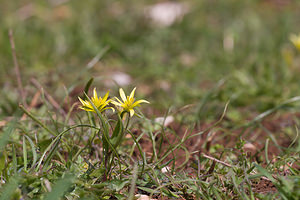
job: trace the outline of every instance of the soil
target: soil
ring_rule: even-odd
[[[174,164],[172,161],[169,165],[175,164],[178,170],[182,169],[191,174],[197,174],[197,170],[193,166],[197,162],[195,158],[203,153],[217,159],[219,159],[225,148],[231,148],[233,153],[238,157],[244,155],[251,159],[252,162],[256,162],[263,166],[266,166],[265,149],[266,141],[269,137],[268,154],[268,158],[271,162],[276,160],[276,156],[289,146],[294,138],[292,138],[286,133],[285,129],[289,127],[293,128],[295,123],[295,119],[299,118],[300,114],[282,114],[278,115],[273,115],[266,118],[261,122],[261,126],[252,127],[244,129],[233,130],[222,126],[225,124],[228,119],[224,119],[225,123],[221,123],[219,126],[212,129],[199,136],[194,137],[184,142],[185,148],[190,152],[198,152],[190,155],[187,158],[186,153],[183,149],[177,149],[167,157],[163,162],[164,163],[174,158]],[[167,151],[169,147],[180,142],[186,133],[193,135],[210,127],[214,123],[209,123],[202,125],[200,129],[196,127],[192,130],[190,130],[184,125],[180,125],[175,122],[166,127],[165,135],[160,133],[156,139],[156,146],[162,138],[162,149],[160,156]],[[253,191],[261,194],[276,192],[276,187],[268,179],[261,179],[259,180],[253,181]],[[151,158],[153,150],[152,144],[148,137],[144,136],[140,141],[143,151]],[[241,138],[247,142],[243,146],[242,151],[236,146],[239,142]],[[214,170],[213,169],[200,169],[201,173],[209,173],[206,171]],[[137,129],[132,132],[137,136],[141,133]],[[221,160],[227,155],[225,153],[220,160]],[[139,154],[137,151],[136,156]],[[184,166],[181,164],[186,163]],[[271,139],[273,136],[274,140]]]

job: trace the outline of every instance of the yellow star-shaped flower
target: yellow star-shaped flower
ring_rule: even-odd
[[[114,108],[110,107],[107,107],[110,102],[112,101],[111,99],[107,100],[109,95],[109,92],[107,92],[103,98],[97,96],[96,88],[94,88],[93,93],[93,97],[91,97],[91,101],[99,111],[99,112],[103,112],[103,111],[108,109],[112,109],[114,113]],[[78,97],[82,105],[82,106],[78,107],[86,111],[95,112],[96,114],[96,111],[92,105],[88,100],[83,100],[79,97]]]
[[[134,112],[134,107],[140,106],[141,103],[149,103],[149,102],[145,100],[141,100],[135,101],[134,96],[136,88],[134,88],[130,94],[131,95],[126,97],[126,96],[123,89],[121,87],[119,90],[120,96],[122,100],[122,101],[116,97],[114,98],[118,101],[111,100],[113,101],[111,103],[119,107],[121,107],[121,112],[128,112],[132,118],[133,114],[134,116],[135,110]]]
[[[297,34],[294,34],[290,36],[290,40],[296,48],[300,51],[300,34],[296,35]]]

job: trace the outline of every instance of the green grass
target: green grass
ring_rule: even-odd
[[[159,27],[152,24],[144,14],[145,7],[159,1],[133,0],[115,1],[75,0],[56,5],[51,1],[0,0],[0,85],[2,86],[0,104],[0,199],[134,199],[135,194],[143,194],[159,199],[300,199],[299,155],[300,149],[299,133],[300,53],[289,40],[291,33],[300,33],[300,4],[296,1],[283,5],[270,1],[253,0],[185,1],[189,6],[189,12],[179,21],[168,27]],[[136,98],[149,100],[151,104],[143,104],[140,110],[141,118],[133,117],[128,126],[119,120],[117,114],[105,113],[103,121],[98,114],[88,114],[78,109],[78,96],[84,97],[84,89],[96,87],[101,96],[109,89],[112,97],[118,95],[119,85],[111,83],[111,75],[118,72],[128,73],[132,80],[130,84],[123,87],[127,93],[137,86]],[[11,48],[8,35],[10,28],[13,33],[23,86],[26,94],[25,105],[18,90]],[[173,116],[175,121],[168,127],[161,126],[154,118]],[[224,39],[234,40],[234,49],[224,47]],[[121,133],[125,135],[117,143],[113,137]],[[87,84],[91,77],[95,78],[91,85]],[[93,59],[97,61],[92,66],[88,64]],[[254,144],[249,150],[244,145]],[[162,172],[168,165],[168,172]],[[270,184],[264,189],[264,183]]]

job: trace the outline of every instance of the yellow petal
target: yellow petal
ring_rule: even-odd
[[[83,105],[84,105],[84,101],[79,97],[78,98]]]
[[[121,108],[122,104],[120,103],[115,101],[111,101],[111,103],[117,106],[120,106]]]
[[[132,91],[130,95],[130,99],[134,98],[134,93],[135,95],[136,86]]]
[[[89,107],[88,106],[90,105],[89,102],[83,100],[79,97],[78,97],[83,106]]]
[[[116,97],[114,98],[121,104],[123,104],[123,102],[119,99]]]
[[[109,90],[102,99],[103,102],[106,102],[109,95]]]
[[[151,103],[145,100],[139,100],[137,101],[136,102],[132,104],[132,107],[138,106],[140,103]]]
[[[85,110],[85,108],[81,106],[79,106],[79,109]]]
[[[83,106],[79,107],[81,109],[86,111],[90,111],[94,112],[94,110],[88,107],[81,107]]]
[[[134,114],[134,110],[132,109],[130,109],[130,116],[132,117]]]
[[[103,111],[109,109],[111,109],[114,113],[115,111],[116,110],[112,107],[107,107],[103,109]]]
[[[120,96],[124,103],[126,100],[126,96],[123,89],[121,87],[119,90]]]
[[[95,101],[98,100],[97,91],[96,93],[96,88],[94,88],[93,92],[93,96]]]
[[[114,112],[115,112],[115,109],[112,107],[107,107],[110,109]]]

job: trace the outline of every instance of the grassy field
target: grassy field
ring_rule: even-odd
[[[11,0],[0,0],[0,81],[1,89],[0,109],[0,199],[146,199],[279,199],[300,199],[300,140],[298,127],[300,123],[300,45],[292,41],[293,35],[300,35],[300,2],[289,0],[225,0],[173,1],[167,8],[173,8],[182,15],[172,22],[162,22],[153,16],[154,5],[163,1],[145,0],[125,0],[121,1],[107,0],[51,0],[43,1]],[[137,107],[132,101],[147,100]],[[158,12],[167,16],[168,10]],[[95,87],[100,99],[94,96]]]

